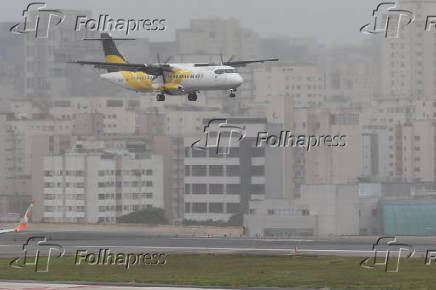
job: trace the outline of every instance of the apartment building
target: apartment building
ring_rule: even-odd
[[[144,156],[140,157],[127,151],[123,154],[110,152],[102,150],[92,150],[76,149],[76,152],[71,152],[61,155],[44,157],[44,221],[49,222],[84,223],[115,223],[117,217],[139,210],[152,207],[159,208],[164,208],[163,183],[163,168],[162,157],[157,155]]]

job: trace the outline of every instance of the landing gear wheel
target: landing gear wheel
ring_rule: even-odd
[[[162,102],[160,101],[165,101],[165,95],[160,93],[161,94],[157,94],[156,99],[157,101]]]
[[[193,93],[188,94],[188,100],[191,101],[197,101],[197,95],[194,91]]]
[[[232,91],[229,95],[230,98],[235,98],[236,96],[237,95],[233,92]]]

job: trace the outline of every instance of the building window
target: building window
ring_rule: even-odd
[[[207,204],[205,203],[192,203],[192,213],[206,213],[207,211]]]
[[[221,165],[212,165],[210,166],[209,167],[209,176],[223,176],[224,174],[224,167]]]
[[[230,148],[230,151],[228,157],[239,157],[239,147],[234,147]]]
[[[191,184],[185,184],[185,194],[191,194]]]
[[[206,176],[206,166],[204,165],[193,165],[192,168],[192,176]]]
[[[227,213],[232,214],[238,213],[240,209],[240,204],[238,203],[228,203],[227,206]]]
[[[185,165],[185,176],[191,176],[191,166],[187,165]]]
[[[255,157],[264,157],[265,155],[265,148],[263,147],[256,147],[251,149],[252,153],[252,156]]]
[[[264,176],[264,166],[252,166],[251,169],[251,175],[254,176]]]
[[[222,184],[210,184],[209,187],[209,194],[223,194],[224,192],[224,185]]]
[[[206,194],[207,189],[206,184],[193,184],[192,187],[192,194]]]
[[[195,158],[201,158],[206,157],[206,151],[204,150],[192,150],[192,157]]]
[[[209,212],[212,213],[223,213],[224,211],[224,204],[222,203],[210,203],[209,206]]]
[[[238,194],[242,193],[239,191],[241,191],[240,184],[228,184],[227,187],[227,194]]]
[[[226,175],[229,176],[239,176],[240,174],[240,166],[238,165],[229,165],[228,167],[227,165],[227,170]]]

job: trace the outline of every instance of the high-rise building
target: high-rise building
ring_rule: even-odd
[[[294,105],[296,108],[301,107],[317,107],[322,105],[325,99],[325,75],[319,66],[314,64],[296,64],[294,65],[281,65],[264,67],[254,72],[254,83],[256,84],[254,92],[255,100],[262,103],[268,102],[273,98],[277,96],[292,96],[294,100]]]
[[[83,38],[92,37],[98,37],[98,32],[84,30],[74,31],[76,16],[81,15],[91,16],[91,11],[67,10],[62,10],[65,17],[64,21],[58,26],[51,27],[48,34],[48,38],[37,38],[32,34],[24,34],[24,40],[25,96],[33,99],[33,101],[45,108],[51,98],[59,97],[63,98],[71,96],[84,96],[103,95],[110,92],[112,96],[118,91],[117,87],[109,84],[100,79],[94,69],[87,69],[76,65],[68,64],[69,61],[80,59],[96,60],[101,59],[103,55],[101,45],[98,41],[84,41]],[[37,13],[37,11],[33,11],[30,13]]]
[[[435,31],[426,31],[426,24],[427,16],[436,14],[436,2],[432,1],[414,0],[400,0],[396,9],[407,10],[414,14],[415,18],[414,22],[406,26],[404,22],[406,17],[394,16],[390,15],[388,31],[388,37],[384,38],[384,33],[377,35],[380,55],[379,70],[381,75],[380,82],[380,90],[379,97],[386,99],[420,99],[430,97],[436,95],[436,56],[434,49],[436,44]],[[387,21],[387,14],[379,16],[379,21]],[[398,33],[398,37],[394,37]]]

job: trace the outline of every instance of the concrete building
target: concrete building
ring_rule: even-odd
[[[85,30],[77,31],[71,28],[75,27],[76,15],[84,15],[91,16],[91,11],[67,10],[63,10],[64,20],[61,25],[51,28],[47,39],[36,38],[33,34],[24,34],[24,46],[25,96],[31,98],[43,108],[47,108],[50,98],[63,97],[68,97],[74,95],[90,96],[96,94],[104,94],[109,88],[117,88],[106,84],[95,75],[95,71],[87,70],[75,65],[66,63],[74,59],[79,59],[86,56],[92,59],[97,59],[102,56],[101,44],[96,42],[81,41],[82,38],[89,37],[97,37],[97,33]],[[37,13],[36,9],[29,13]]]
[[[67,100],[54,99],[49,110],[51,115],[56,119],[61,120],[71,120],[75,126],[75,132],[78,134],[83,134],[87,135],[92,133],[96,135],[110,136],[123,135],[133,135],[136,131],[136,114],[132,107],[132,102],[137,99],[108,97],[74,97]],[[88,123],[92,128],[83,128],[83,123]],[[84,118],[88,118],[92,122],[87,122]],[[82,132],[79,130],[86,130],[90,132]]]
[[[280,237],[303,236],[355,235],[359,233],[359,206],[358,185],[303,185],[301,188],[301,198],[293,200],[270,199],[263,201],[250,201],[250,207],[249,214],[244,215],[244,225],[246,232],[249,236],[271,236]]]
[[[184,139],[181,137],[159,136],[153,136],[153,151],[154,153],[162,156],[163,164],[163,175],[164,181],[163,185],[164,195],[164,206],[167,218],[170,222],[175,224],[183,222],[185,205],[184,202],[184,158],[185,152]]]
[[[294,104],[296,108],[307,107],[317,107],[322,105],[325,99],[325,76],[319,66],[314,64],[296,64],[294,65],[284,65],[264,66],[254,72],[253,79],[255,86],[254,94],[256,102],[264,103],[277,96],[292,96],[294,99]]]
[[[258,133],[266,130],[266,119],[244,118],[227,118],[229,125],[243,127],[246,135],[240,142],[229,141],[229,131],[220,131],[220,144],[228,144],[232,142],[231,147],[211,147],[204,150],[193,149],[191,146],[198,140],[203,141],[206,136],[199,136],[194,138],[186,137],[184,141],[185,149],[185,175],[184,179],[185,187],[185,219],[201,221],[211,220],[218,221],[227,221],[234,214],[248,213],[249,201],[253,200],[264,199],[266,182],[265,177],[265,148],[256,148],[256,138]],[[214,144],[212,139],[217,138],[218,127],[209,126],[207,131],[210,144]],[[217,154],[217,148],[219,151],[229,149],[228,155]],[[204,120],[204,126],[208,125],[210,120]]]
[[[115,223],[117,217],[146,208],[154,207],[159,208],[164,208],[163,183],[163,167],[162,158],[156,155],[140,157],[127,151],[124,155],[105,152],[100,150],[89,150],[78,149],[79,152],[72,152],[55,156],[45,156],[44,161],[44,222],[90,223]]]
[[[302,184],[341,184],[356,183],[362,172],[362,139],[359,122],[359,113],[352,110],[337,110],[301,108],[295,110],[296,135],[315,136],[343,136],[341,146],[327,146],[323,144],[308,151],[306,150],[300,151],[300,162],[298,167],[300,179]]]
[[[326,90],[325,94],[326,100],[334,104],[338,107],[353,105],[359,106],[369,104],[375,98],[378,73],[374,59],[375,54],[373,53],[372,42],[357,46],[350,46],[327,49],[320,59],[320,65],[325,73],[325,82]]]
[[[412,24],[405,27],[403,24],[398,25],[398,18],[390,20],[390,26],[388,32],[390,37],[385,38],[383,33],[377,36],[377,41],[379,46],[380,60],[379,66],[381,90],[380,97],[386,99],[415,99],[428,98],[436,94],[436,84],[434,81],[436,78],[436,56],[434,53],[434,47],[436,43],[434,36],[434,31],[426,32],[426,17],[436,13],[436,3],[432,1],[412,0],[400,0],[396,9],[407,10],[412,12],[416,18]],[[397,31],[399,37],[395,38]]]

